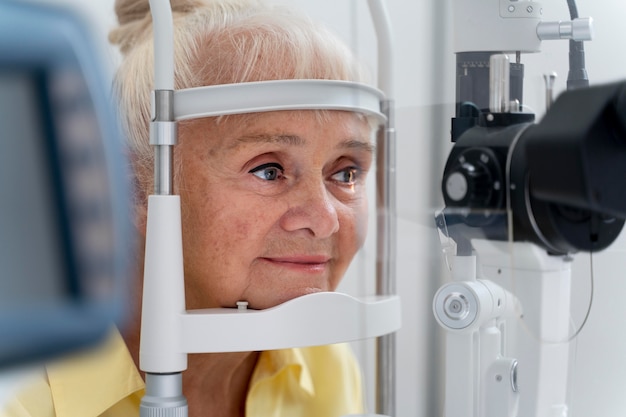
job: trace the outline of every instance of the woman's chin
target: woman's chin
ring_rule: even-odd
[[[260,310],[275,307],[285,303],[289,301],[306,295],[327,291],[327,290],[317,287],[306,287],[302,288],[297,288],[288,290],[284,290],[280,293],[266,299],[250,300],[247,308],[257,309]]]

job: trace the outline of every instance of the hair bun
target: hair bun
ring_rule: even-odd
[[[109,35],[109,42],[119,45],[121,52],[125,54],[133,47],[138,40],[143,40],[152,21],[151,17],[149,0],[115,0],[114,10],[117,16],[119,26],[111,31]],[[173,13],[188,13],[204,3],[200,0],[169,0]]]
[[[122,25],[135,21],[143,19],[150,11],[149,0],[116,0],[115,2],[114,9],[118,19],[119,24]]]

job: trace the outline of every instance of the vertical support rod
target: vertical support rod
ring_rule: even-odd
[[[394,46],[389,13],[383,0],[368,0],[368,6],[377,37],[378,71],[378,86],[385,94],[387,99],[381,103],[381,110],[387,117],[386,124],[379,130],[377,140],[377,177],[376,181],[377,197],[377,246],[376,291],[378,295],[394,295],[396,291],[395,274],[396,211],[395,206],[396,197],[395,182],[395,117],[393,97],[394,93]],[[376,338],[376,413],[392,417],[396,415],[395,405],[396,389],[395,379],[396,363],[396,352],[395,333]]]
[[[150,10],[153,22],[153,33],[154,43],[153,47],[154,53],[154,90],[174,90],[174,54],[173,19],[170,1],[166,0],[149,0]]]
[[[154,191],[156,195],[150,197],[157,202],[149,207],[148,218],[155,217],[153,212],[155,208],[169,208],[176,218],[162,218],[157,214],[157,223],[146,231],[146,255],[150,245],[159,249],[150,252],[166,254],[163,258],[156,261],[146,256],[146,270],[157,269],[154,273],[144,273],[144,295],[142,311],[146,311],[146,302],[150,301],[151,305],[168,302],[162,295],[171,284],[174,288],[181,289],[183,285],[182,260],[182,245],[180,241],[180,204],[177,196],[173,196],[173,148],[176,142],[176,124],[174,118],[173,100],[174,80],[173,18],[170,2],[166,0],[150,0],[150,11],[153,19],[154,55],[154,89],[152,99],[152,111],[150,127],[150,144],[154,146]],[[187,401],[182,393],[182,374],[180,370],[186,368],[186,355],[169,355],[174,357],[155,372],[146,371],[146,392],[140,403],[140,417],[187,417],[188,413]],[[142,313],[141,343],[150,343],[152,348],[157,348],[160,341],[173,335],[167,333],[173,326],[167,326],[168,331],[161,328],[158,323],[145,323],[146,315]],[[152,335],[157,334],[156,340],[145,340],[144,326],[151,327]],[[176,238],[167,238],[167,233],[175,224]],[[184,291],[180,291],[182,296],[178,301],[184,309]],[[178,305],[169,303],[170,309],[176,310]],[[152,322],[163,318],[152,316]],[[173,317],[169,315],[166,320],[173,321]],[[140,357],[140,366],[143,370],[143,361]],[[143,347],[139,347],[141,356]]]
[[[152,99],[152,117],[150,137],[151,144],[155,146],[154,175],[154,190],[156,195],[173,195],[173,177],[172,173],[173,159],[173,146],[175,142],[175,130],[172,126],[174,121],[173,101],[174,79],[174,41],[173,18],[170,2],[166,0],[149,0],[150,10],[153,22],[154,80],[154,89]]]
[[[396,199],[395,179],[396,173],[396,134],[394,124],[394,113],[393,102],[387,100],[382,103],[382,110],[387,118],[386,124],[379,129],[377,139],[376,191],[377,195],[377,228],[377,276],[376,289],[378,295],[394,295],[396,291],[395,272],[396,211],[395,203]]]
[[[174,120],[173,97],[173,90],[157,90],[153,92],[153,112],[152,121],[150,127],[151,143],[154,147],[154,193],[157,195],[173,195],[173,147],[176,142],[176,125]]]
[[[393,33],[391,29],[391,23],[388,11],[385,4],[385,0],[368,0],[368,5],[370,13],[374,26],[377,38],[378,74],[378,88],[383,91],[388,99],[392,99],[395,91],[394,80],[394,52]]]
[[[382,110],[387,117],[387,123],[378,131],[377,146],[377,238],[376,290],[378,295],[392,295],[396,293],[396,261],[395,257],[396,249],[396,216],[395,203],[396,199],[395,180],[395,141],[394,112],[393,101],[384,101]],[[392,417],[396,415],[395,402],[396,383],[395,379],[396,361],[396,341],[395,332],[377,338],[376,343],[376,413]]]

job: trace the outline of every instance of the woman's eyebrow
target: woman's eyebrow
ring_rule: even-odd
[[[338,148],[352,149],[361,150],[371,154],[375,153],[376,147],[371,141],[365,141],[353,139],[349,139],[342,142],[338,145]]]
[[[227,148],[232,149],[249,144],[276,143],[296,146],[300,146],[304,144],[305,140],[299,136],[295,135],[290,135],[280,134],[276,135],[268,134],[255,134],[251,135],[246,135],[236,138]]]
[[[305,144],[306,140],[298,135],[284,134],[279,134],[275,135],[271,134],[254,134],[252,135],[246,135],[236,138],[228,147],[228,149],[233,149],[250,144],[282,144],[294,146],[301,146]],[[353,149],[368,152],[366,153],[375,153],[375,145],[368,140],[366,141],[355,139],[348,139],[340,142],[336,147],[340,149]]]

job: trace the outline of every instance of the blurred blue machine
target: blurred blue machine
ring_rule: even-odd
[[[0,368],[49,358],[100,341],[113,324],[122,325],[127,293],[126,275],[132,250],[129,218],[129,193],[121,141],[109,98],[110,88],[90,33],[78,18],[65,10],[22,2],[4,1],[0,3]]]

